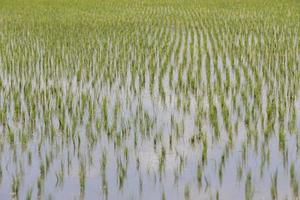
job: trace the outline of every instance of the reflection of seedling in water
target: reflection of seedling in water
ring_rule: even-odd
[[[46,172],[46,167],[43,161],[40,163],[40,176],[43,180],[45,178]]]
[[[30,166],[32,162],[32,152],[30,150],[28,153],[28,165]]]
[[[198,187],[201,188],[202,184],[202,175],[203,171],[201,170],[203,170],[201,165],[198,161],[197,170],[197,177]]]
[[[62,161],[61,162],[60,170],[57,172],[56,173],[56,185],[62,185],[64,181],[64,165]]]
[[[42,195],[44,186],[44,178],[40,176],[39,177],[37,183],[37,189],[39,191],[37,191],[39,199]]]
[[[100,174],[101,172],[102,184],[102,191],[106,199],[107,199],[108,195],[108,185],[106,177],[106,173],[107,159],[106,150],[104,150],[101,157],[100,164],[101,169],[99,170],[101,170]]]

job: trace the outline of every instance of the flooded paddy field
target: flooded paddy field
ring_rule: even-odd
[[[167,0],[161,1],[97,0],[37,0],[13,1],[1,0],[0,7],[0,199],[163,199],[300,199],[300,175],[300,8],[296,1],[266,1],[251,0],[241,1],[203,0],[195,1]]]

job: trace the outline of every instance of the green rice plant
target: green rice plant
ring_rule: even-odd
[[[299,194],[299,184],[296,177],[295,166],[295,165],[293,162],[290,167],[290,183],[293,193],[294,197],[297,198],[298,198]]]
[[[26,200],[31,200],[32,198],[32,188],[27,192],[26,196]]]
[[[164,199],[179,191],[185,198],[210,197],[214,199],[232,198],[237,193],[245,192],[245,199],[265,197],[275,199],[286,197],[298,198],[297,162],[295,154],[299,152],[299,137],[297,133],[300,83],[299,30],[299,3],[292,0],[229,0],[225,3],[221,0],[143,0],[139,1],[119,0],[79,0],[75,2],[71,0],[18,0],[12,1],[2,0],[0,8],[0,175],[2,181],[0,192],[4,196],[12,195],[4,187],[10,185],[13,198],[16,192],[20,198],[56,199],[68,193],[69,186],[80,194],[74,193],[74,199],[85,198],[84,192],[89,190],[89,197],[93,199],[94,180],[101,179],[98,183],[103,198],[107,199],[121,196],[126,199],[145,199],[146,190],[159,192],[158,196]],[[254,195],[254,177],[259,177],[270,189]],[[282,191],[277,189],[279,176],[282,182],[290,181],[289,189]],[[78,174],[79,184],[73,184],[74,171]],[[276,173],[265,173],[274,168],[274,164],[278,165]],[[23,183],[35,183],[29,188],[22,188]],[[290,176],[283,176],[288,166]],[[236,181],[227,178],[237,176]],[[68,187],[63,187],[67,181]]]
[[[285,150],[285,144],[286,146],[285,141],[285,137],[284,130],[281,129],[279,132],[279,146],[280,150]]]
[[[205,134],[202,141],[203,148],[202,151],[202,161],[204,164],[207,160],[207,139]]]
[[[12,186],[11,185],[12,196],[16,198],[17,199],[18,199],[20,187],[21,182],[20,184],[20,180],[21,181],[19,176],[17,175],[13,177]]]
[[[190,186],[189,185],[185,185],[184,192],[184,196],[185,200],[191,199],[190,198]]]
[[[165,166],[166,155],[166,151],[164,147],[162,145],[160,154],[159,159],[159,171],[160,173],[164,170]]]
[[[245,199],[253,199],[254,191],[254,187],[252,181],[252,177],[251,172],[248,172],[246,177],[245,188]]]
[[[81,194],[83,194],[85,190],[86,176],[86,164],[82,161],[81,160],[79,170],[79,174],[80,190]]]
[[[162,197],[161,198],[162,200],[166,200],[166,196],[164,190],[162,193]]]
[[[123,187],[127,172],[127,170],[126,166],[123,165],[121,160],[119,159],[118,158],[117,164],[118,180],[119,189],[122,189]]]
[[[278,193],[277,184],[278,180],[277,182],[278,178],[278,171],[276,171],[276,173],[272,176],[271,181],[272,182],[271,185],[271,195],[272,199],[278,199]]]

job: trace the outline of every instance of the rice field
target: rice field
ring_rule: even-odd
[[[300,3],[296,0],[160,0],[0,0],[0,199],[141,199],[145,200],[190,199],[300,199]]]

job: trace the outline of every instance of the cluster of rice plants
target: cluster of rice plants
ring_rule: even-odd
[[[1,0],[0,5],[0,199],[127,199],[299,199],[300,163],[300,5],[296,0],[247,0],[243,1],[233,0],[153,0]]]

